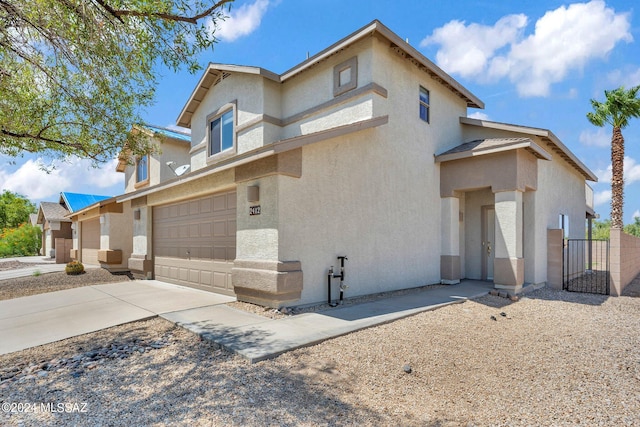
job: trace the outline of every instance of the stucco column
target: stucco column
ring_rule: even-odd
[[[515,190],[495,193],[495,215],[496,219],[495,230],[494,284],[496,288],[517,292],[521,290],[524,280],[523,237],[523,192]]]
[[[441,258],[440,262],[441,276],[441,283],[446,284],[456,284],[460,282],[460,259],[459,218],[460,200],[456,197],[443,197],[441,200]]]
[[[300,261],[280,260],[280,232],[279,189],[280,175],[272,175],[244,182],[237,182],[237,238],[236,257],[232,271],[232,281],[237,300],[278,308],[300,299],[303,284],[302,267]],[[258,187],[257,196],[259,200],[249,200],[249,187]],[[250,206],[260,206],[259,214],[251,214]]]

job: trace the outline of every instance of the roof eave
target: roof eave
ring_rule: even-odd
[[[281,79],[283,82],[307,69],[367,36],[375,33],[379,33],[394,45],[401,49],[409,56],[426,68],[431,76],[466,100],[468,107],[484,109],[484,103],[449,75],[409,44],[402,39],[378,20],[374,20],[360,29],[342,39],[320,52],[292,68],[281,75]]]
[[[494,154],[509,151],[511,150],[524,149],[528,151],[540,160],[551,160],[551,155],[545,150],[537,144],[531,141],[527,141],[507,145],[474,151],[475,150],[469,150],[455,153],[443,154],[435,156],[435,163],[442,163],[455,160],[477,157],[483,155]]]
[[[215,83],[218,78],[224,73],[240,73],[256,75],[278,82],[281,81],[280,76],[270,71],[260,67],[255,67],[224,64],[210,63],[181,111],[177,119],[177,125],[187,128],[191,128],[191,118],[193,114],[206,95],[208,91]]]
[[[470,118],[468,117],[460,117],[460,123],[481,127],[523,133],[537,136],[550,143],[554,146],[557,153],[584,176],[588,180],[596,183],[598,180],[597,176],[568,149],[550,130],[510,124]]]
[[[75,212],[71,212],[64,217],[71,219],[80,215],[88,212],[94,209],[102,207],[105,205],[113,203],[118,203],[117,199],[118,195],[110,198],[98,201]]]

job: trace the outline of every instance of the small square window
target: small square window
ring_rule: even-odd
[[[352,71],[351,72],[351,67],[349,67],[339,72],[339,85],[342,86],[346,85],[346,84],[350,83],[351,79],[351,75]]]
[[[357,87],[357,56],[355,56],[335,66],[333,72],[333,89],[334,97],[340,95]]]
[[[144,155],[139,158],[136,163],[136,183],[140,183],[148,179],[148,156]]]
[[[230,110],[217,117],[210,122],[210,128],[209,155],[211,156],[233,148],[234,144],[233,110]]]
[[[429,109],[430,109],[429,91],[422,87],[420,87],[419,100],[419,118],[428,123],[429,123],[430,119]]]

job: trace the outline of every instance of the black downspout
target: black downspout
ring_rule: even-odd
[[[338,256],[340,257],[336,257],[340,260],[341,267],[340,280],[340,302],[338,303],[343,304],[344,284],[345,271],[344,266],[344,261],[348,259],[346,256]]]

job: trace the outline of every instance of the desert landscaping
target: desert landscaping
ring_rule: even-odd
[[[473,426],[510,425],[580,425],[631,426],[640,424],[640,352],[638,328],[640,321],[640,279],[636,279],[619,298],[542,289],[532,292],[516,302],[491,295],[417,315],[281,355],[275,359],[253,364],[158,317],[6,355],[0,356],[0,401],[15,405],[15,411],[2,411],[0,424],[13,426],[72,425],[111,426],[119,425],[276,426],[359,425]],[[68,404],[72,411],[18,411],[17,404]],[[11,280],[0,283],[0,289],[11,286]]]

